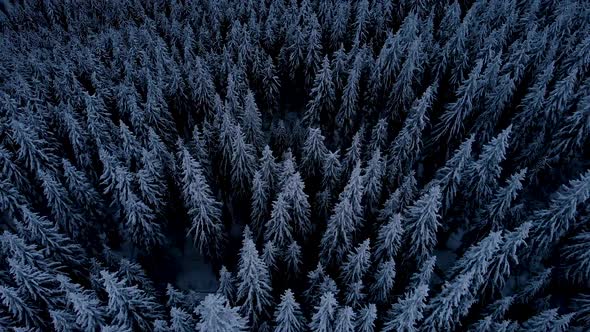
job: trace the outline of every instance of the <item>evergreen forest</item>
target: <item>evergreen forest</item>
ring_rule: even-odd
[[[189,332],[388,332],[590,332],[590,1],[578,0],[0,0],[0,331],[29,332]]]

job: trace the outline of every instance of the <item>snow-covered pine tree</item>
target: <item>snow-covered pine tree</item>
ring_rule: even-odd
[[[338,305],[337,301],[334,296],[334,294],[330,292],[325,292],[321,297],[319,305],[315,307],[314,313],[309,324],[309,330],[316,332],[329,332],[334,331],[335,323],[335,319],[336,309]]]
[[[202,172],[200,165],[190,154],[183,144],[179,140],[179,156],[182,172],[182,189],[184,202],[191,220],[191,226],[188,233],[192,235],[196,248],[201,252],[214,256],[219,254],[224,240],[224,236],[223,225],[221,221],[221,210],[220,203],[216,200],[211,191]]]
[[[217,294],[208,294],[205,298],[196,308],[195,313],[200,317],[195,329],[202,331],[223,332],[238,332],[247,331],[248,323],[247,319],[240,315],[238,307],[231,307],[227,300],[223,295]]]
[[[304,330],[305,322],[299,303],[296,302],[293,292],[288,288],[281,296],[281,301],[276,310],[274,316],[275,327],[274,332],[299,332]]]
[[[441,192],[439,186],[433,186],[426,192],[411,206],[406,209],[404,213],[403,218],[407,225],[406,232],[406,240],[409,245],[409,249],[408,254],[413,258],[420,263],[425,261],[433,251],[437,241],[436,232],[440,224],[439,220],[440,216],[439,212],[441,204]]]
[[[248,320],[253,327],[257,326],[266,315],[272,302],[270,275],[266,263],[261,259],[254,243],[248,236],[243,240],[243,244],[240,252],[239,267],[237,275],[238,282],[237,301],[240,305],[240,311],[244,317],[248,317]]]

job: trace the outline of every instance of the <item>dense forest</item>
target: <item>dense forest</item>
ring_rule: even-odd
[[[156,331],[274,331],[281,332],[412,331],[535,332],[589,331],[590,316],[590,3],[583,0],[122,0],[4,0],[0,4],[0,331]],[[208,289],[190,286],[208,275],[214,279]],[[193,271],[178,268],[188,261]]]

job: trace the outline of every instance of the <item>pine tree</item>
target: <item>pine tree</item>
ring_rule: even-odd
[[[419,330],[417,325],[422,321],[426,307],[426,298],[427,300],[429,290],[427,285],[420,285],[405,294],[404,297],[394,304],[388,312],[387,317],[384,323],[383,328],[383,332],[392,331],[415,332]]]
[[[41,182],[42,189],[52,216],[68,234],[73,236],[75,238],[81,235],[85,228],[85,221],[79,210],[74,205],[61,182],[58,179],[53,173],[49,171],[39,170],[38,175]]]
[[[182,170],[182,186],[185,206],[189,209],[188,213],[191,218],[191,226],[188,233],[193,235],[196,248],[202,253],[207,253],[214,256],[219,254],[224,237],[223,232],[223,226],[221,222],[221,214],[220,203],[216,201],[203,175],[199,163],[193,159],[186,148],[179,141],[179,157]]]
[[[305,192],[305,185],[298,171],[288,177],[283,186],[283,190],[279,195],[285,195],[285,199],[288,204],[290,217],[292,217],[294,229],[300,234],[304,236],[308,235],[312,229],[312,225],[310,221],[311,207],[308,200],[308,196]]]
[[[506,180],[506,185],[497,189],[489,203],[481,210],[479,218],[481,223],[489,224],[493,230],[500,229],[505,218],[508,213],[512,203],[516,198],[519,192],[523,187],[523,183],[527,170],[526,168],[510,176],[510,178]]]
[[[342,169],[342,166],[340,162],[340,155],[338,150],[334,152],[328,151],[325,156],[322,167],[322,187],[329,191],[333,191],[333,189],[337,187],[340,181],[340,177]]]
[[[582,284],[590,275],[590,255],[587,249],[590,247],[590,233],[585,232],[571,237],[571,243],[567,245],[562,249],[563,253],[563,256],[567,261],[566,275],[569,279]]]
[[[302,168],[307,176],[310,177],[314,176],[322,170],[324,161],[328,152],[324,144],[324,137],[321,133],[320,129],[310,127],[308,130],[308,135],[302,149]]]
[[[365,171],[364,177],[366,178],[365,191],[365,195],[367,203],[369,210],[373,210],[379,205],[381,197],[382,191],[382,179],[384,175],[385,171],[384,162],[380,151],[378,147],[373,153],[371,158],[368,162]]]
[[[341,276],[344,282],[348,284],[356,282],[362,279],[366,273],[370,265],[371,259],[370,245],[370,241],[371,240],[367,239],[357,246],[354,251],[349,253],[346,260],[342,266],[342,272]]]
[[[257,170],[254,174],[252,182],[252,193],[250,215],[251,223],[250,225],[254,233],[258,235],[262,234],[263,227],[269,211],[269,193],[270,189],[268,184],[262,178],[262,174],[260,170]]]
[[[519,289],[515,296],[516,299],[515,302],[522,303],[528,303],[544,289],[545,289],[548,284],[551,280],[553,269],[551,268],[545,268],[545,269],[537,273],[531,277],[523,287]]]
[[[382,261],[379,265],[377,271],[374,277],[374,281],[370,288],[370,293],[374,301],[380,303],[386,303],[389,297],[394,285],[396,274],[396,267],[394,259],[388,259],[390,260]]]
[[[272,208],[271,216],[266,226],[265,235],[265,241],[271,241],[281,247],[286,246],[293,238],[293,228],[291,224],[292,218],[289,212],[290,207],[285,194],[281,193],[273,203]]]
[[[410,107],[412,102],[416,96],[415,87],[420,82],[425,62],[428,59],[424,49],[424,42],[419,36],[408,46],[406,58],[402,65],[389,97],[389,104],[392,108],[405,111]],[[433,90],[437,90],[435,86]]]
[[[259,151],[263,147],[264,139],[264,135],[262,129],[262,121],[260,112],[257,105],[252,91],[248,90],[246,95],[244,98],[244,110],[240,117],[240,122],[243,128],[246,143],[250,144]]]
[[[240,311],[251,323],[255,327],[266,314],[272,302],[270,276],[267,266],[260,257],[255,245],[251,239],[246,237],[244,241],[240,252],[239,269],[237,276],[238,282],[237,299],[237,303],[240,303]]]
[[[80,265],[85,261],[83,251],[83,249],[69,238],[61,233],[56,225],[46,218],[30,210],[25,206],[21,206],[22,224],[16,225],[23,231],[19,231],[25,238],[37,243],[43,247],[43,252],[55,258],[59,261],[70,264],[73,266]]]
[[[365,302],[366,295],[365,291],[365,287],[362,280],[360,280],[355,282],[348,284],[345,290],[344,299],[346,304],[354,308],[358,308],[362,304]]]
[[[388,139],[388,124],[387,119],[383,118],[378,120],[378,121],[374,126],[371,132],[371,137],[367,152],[370,153],[378,149],[382,150],[385,149]]]
[[[184,332],[194,331],[194,328],[196,324],[194,320],[190,314],[181,308],[172,307],[170,310],[170,318],[171,316],[170,322],[171,322],[170,326],[173,331]]]
[[[336,321],[333,332],[354,332],[354,323],[356,316],[352,308],[348,306],[344,306],[338,310],[336,317]]]
[[[472,144],[476,138],[472,135],[460,145],[451,158],[447,161],[445,165],[437,170],[433,179],[427,186],[427,188],[436,185],[440,186],[443,200],[443,212],[449,209],[463,180],[464,174],[471,161]]]
[[[342,102],[336,117],[336,121],[339,125],[340,128],[343,128],[345,133],[350,133],[352,130],[354,121],[355,121],[357,112],[361,77],[365,64],[365,55],[363,51],[359,51],[356,55],[351,69],[348,71],[347,82],[344,88],[342,96]]]
[[[58,332],[71,332],[78,328],[75,321],[75,315],[74,315],[63,310],[49,310],[49,314],[51,319],[51,323],[54,330]]]
[[[195,329],[200,331],[223,332],[239,332],[247,330],[248,320],[242,317],[239,313],[239,308],[230,306],[226,298],[219,294],[208,294],[205,298],[195,309],[195,313],[200,317]]]
[[[17,285],[19,285],[19,293],[25,295],[36,303],[44,303],[48,305],[53,305],[54,298],[53,286],[54,288],[55,280],[52,275],[33,266],[25,264],[22,262],[13,258],[8,258],[7,260],[10,274]]]
[[[527,239],[531,225],[530,222],[525,222],[512,232],[507,232],[504,236],[504,240],[497,253],[492,258],[488,268],[487,277],[485,277],[485,283],[491,286],[492,290],[496,289],[500,291],[504,288],[506,281],[510,274],[510,261],[514,262],[514,264],[518,264],[517,253],[518,247],[525,245],[525,240]]]
[[[413,257],[419,262],[424,262],[432,252],[437,241],[436,232],[440,224],[439,219],[440,217],[439,212],[441,204],[441,196],[440,187],[434,186],[425,193],[410,207],[405,210],[403,218],[407,225],[406,237],[410,246],[408,254]]]
[[[219,275],[219,285],[216,293],[223,295],[227,299],[229,303],[232,303],[235,297],[236,293],[235,279],[230,271],[228,271],[226,267],[222,265]]]
[[[277,261],[279,254],[279,248],[276,247],[273,241],[267,241],[264,246],[262,254],[262,259],[271,271],[272,270],[276,270],[277,266]]]
[[[465,274],[461,274],[450,282],[445,282],[442,291],[430,301],[426,308],[427,315],[425,317],[420,330],[428,331],[449,330],[454,328],[460,316],[465,313],[462,309],[465,305],[463,301],[471,295],[469,291],[474,273],[471,271]]]
[[[76,324],[84,331],[95,331],[98,327],[103,326],[106,322],[106,314],[105,309],[101,304],[95,293],[89,290],[85,290],[79,285],[73,283],[65,277],[57,277],[61,285],[61,290],[65,292],[67,303],[73,310]]]
[[[295,300],[293,292],[288,288],[281,296],[281,301],[276,310],[274,316],[275,325],[274,332],[299,332],[304,330],[304,319],[299,305]]]
[[[8,286],[0,285],[0,298],[4,307],[6,307],[8,312],[17,320],[31,327],[42,327],[43,325],[38,309],[32,307],[22,298],[17,289]]]
[[[414,104],[401,130],[393,141],[390,147],[388,161],[387,161],[390,180],[396,182],[400,175],[400,172],[406,169],[413,169],[414,164],[421,152],[422,144],[422,132],[429,121],[427,112],[432,106],[437,85],[433,85],[428,88],[421,97]]]
[[[470,164],[466,172],[469,179],[468,188],[471,188],[470,191],[475,197],[476,204],[485,202],[491,197],[493,192],[498,186],[497,182],[502,170],[501,163],[505,159],[505,155],[508,147],[508,141],[511,134],[512,126],[509,126],[484,146],[477,160]]]
[[[362,156],[362,152],[364,135],[364,129],[362,126],[353,137],[350,147],[346,149],[346,151],[343,162],[343,177],[349,177],[352,171],[361,160]]]
[[[437,259],[436,256],[430,256],[423,262],[416,273],[411,276],[411,284],[414,288],[420,285],[429,285],[431,280],[432,275],[434,271]]]
[[[568,230],[573,226],[577,212],[578,206],[587,201],[590,196],[590,171],[587,171],[576,180],[572,180],[567,184],[562,185],[556,193],[552,197],[547,208],[538,210],[534,212],[531,220],[533,224],[531,231],[531,237],[529,249],[531,254],[540,259],[546,256],[548,252],[555,242],[565,235]]]
[[[271,192],[276,188],[278,173],[278,167],[276,163],[275,158],[272,151],[268,145],[266,145],[263,150],[259,163],[260,164],[259,169],[261,173],[261,178],[269,187]]]
[[[439,123],[435,128],[437,140],[440,140],[444,135],[449,140],[457,136],[463,128],[464,122],[478,103],[481,96],[481,72],[483,64],[481,60],[478,60],[467,78],[461,84],[456,93],[457,100],[447,105],[445,111],[442,115]]]
[[[300,273],[301,257],[301,246],[294,240],[286,249],[284,256],[284,259],[287,264],[288,271],[290,271],[290,275],[296,276]]]
[[[231,171],[232,185],[239,193],[244,194],[249,191],[255,166],[255,151],[251,144],[246,143],[245,138],[239,125],[235,127],[232,144]]]
[[[321,252],[320,257],[323,263],[337,262],[340,261],[352,246],[352,237],[355,227],[352,206],[350,200],[346,198],[342,200],[334,207],[332,216],[328,220],[327,228],[322,237],[320,245]]]
[[[569,326],[574,317],[574,313],[571,313],[562,315],[558,314],[558,308],[546,310],[531,318],[526,321],[522,323],[522,331],[530,332],[535,331],[547,331],[564,332],[569,330]]]
[[[391,217],[387,223],[382,225],[379,229],[377,239],[375,251],[375,256],[377,260],[386,260],[393,259],[401,246],[402,241],[403,231],[400,214],[396,213]]]
[[[335,87],[333,81],[333,75],[328,57],[324,56],[321,67],[315,75],[313,86],[310,93],[311,98],[307,104],[304,117],[304,121],[311,126],[317,126],[320,122],[321,119],[326,117],[330,118],[333,110],[336,98]]]
[[[414,200],[417,193],[417,183],[414,171],[410,171],[404,178],[400,186],[396,190],[391,193],[389,197],[383,205],[383,208],[379,211],[378,220],[384,223],[388,222],[396,213],[400,213],[406,209]]]
[[[373,332],[375,328],[375,323],[377,319],[377,308],[375,304],[370,303],[366,306],[363,306],[358,312],[358,313],[355,325],[356,331],[363,332]]]
[[[315,307],[315,311],[313,315],[309,324],[309,330],[316,332],[330,332],[334,330],[335,325],[335,310],[338,305],[333,293],[329,292],[325,292],[321,297],[319,305]]]
[[[157,303],[155,298],[152,294],[147,294],[136,286],[127,286],[125,279],[120,280],[112,273],[105,271],[101,271],[100,274],[104,289],[108,296],[108,312],[113,318],[113,324],[132,326],[141,329],[149,329],[155,319],[161,318],[160,307]]]

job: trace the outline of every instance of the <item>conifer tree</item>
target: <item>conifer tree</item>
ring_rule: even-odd
[[[505,232],[503,241],[497,253],[492,258],[489,265],[487,275],[485,278],[485,283],[494,290],[501,291],[504,287],[507,279],[511,273],[510,264],[519,264],[517,253],[518,250],[521,246],[526,245],[526,240],[528,237],[531,226],[531,222],[525,222],[518,227],[513,231],[509,232]]]
[[[261,179],[266,182],[272,193],[278,180],[277,178],[278,174],[278,167],[276,163],[275,158],[272,151],[268,145],[266,145],[263,150],[259,163],[260,164],[259,169],[261,173]]]
[[[422,145],[422,133],[429,120],[427,112],[431,108],[437,86],[433,85],[428,88],[421,97],[415,103],[410,111],[402,129],[392,143],[390,147],[388,161],[388,173],[391,180],[397,182],[396,179],[400,176],[400,172],[406,169],[412,169],[415,161],[418,157],[421,151]]]
[[[534,316],[526,321],[522,325],[522,331],[530,332],[535,331],[552,331],[563,332],[568,330],[570,322],[574,319],[574,314],[570,313],[562,315],[558,314],[558,308],[546,310]]]
[[[232,143],[231,172],[232,184],[238,192],[244,194],[249,192],[252,178],[255,166],[255,152],[251,144],[246,143],[244,135],[241,130],[241,126],[236,126]]]
[[[263,147],[264,137],[262,129],[262,121],[260,112],[257,105],[252,91],[248,90],[246,95],[244,98],[244,110],[240,117],[240,122],[243,128],[246,143],[250,144],[259,151]]]
[[[475,197],[476,204],[485,202],[491,197],[493,192],[498,186],[498,179],[502,170],[501,163],[505,158],[506,153],[508,146],[508,141],[511,134],[512,126],[509,126],[484,146],[477,160],[470,164],[466,171],[469,179],[468,187]]]
[[[314,313],[309,324],[310,330],[316,332],[329,332],[334,330],[335,324],[335,312],[338,305],[333,293],[329,292],[325,292],[321,297],[319,305],[315,307]]]
[[[170,322],[171,322],[170,326],[172,330],[180,332],[186,332],[193,331],[196,324],[193,319],[191,315],[184,310],[185,309],[173,307],[170,311],[170,318],[171,316]]]
[[[354,251],[349,253],[345,262],[342,266],[342,272],[341,276],[344,282],[348,284],[356,282],[362,279],[366,273],[370,265],[371,259],[370,245],[370,241],[371,240],[367,239],[357,246]]]
[[[43,327],[43,323],[39,314],[38,309],[32,307],[22,298],[17,289],[8,286],[0,285],[0,298],[2,303],[8,312],[18,321],[23,322],[26,326],[35,327]]]
[[[512,203],[516,198],[519,192],[523,187],[523,183],[527,170],[526,168],[512,175],[506,181],[505,186],[498,188],[489,203],[484,207],[480,213],[480,223],[485,223],[490,225],[493,230],[500,229],[503,221],[508,213]]]
[[[373,153],[371,158],[368,162],[365,171],[364,177],[366,178],[365,191],[365,195],[368,207],[371,211],[376,208],[380,202],[382,191],[382,179],[384,175],[385,171],[384,162],[380,151],[378,147]]]
[[[383,208],[379,211],[378,220],[384,223],[388,222],[396,213],[400,213],[413,202],[417,193],[417,183],[414,171],[410,171],[404,178],[400,186],[394,191],[390,195],[383,205]]]
[[[298,332],[303,331],[305,325],[303,315],[301,311],[300,306],[295,300],[293,292],[288,288],[281,296],[281,301],[276,310],[274,316],[275,325],[274,332]]]
[[[375,253],[376,260],[384,260],[393,259],[396,255],[401,245],[402,241],[403,230],[401,222],[401,214],[395,213],[386,224],[381,225],[378,232]]]
[[[348,306],[344,306],[337,311],[336,317],[336,321],[334,329],[334,332],[354,332],[354,323],[356,316],[352,308]]]
[[[388,139],[388,124],[387,119],[383,118],[378,120],[378,121],[374,126],[371,132],[371,136],[367,152],[370,153],[378,149],[382,150],[385,149]]]
[[[160,308],[155,299],[151,294],[147,294],[136,286],[126,286],[126,280],[120,280],[112,273],[105,271],[101,271],[100,274],[104,289],[108,295],[108,312],[113,318],[113,324],[132,326],[141,329],[148,329],[152,326],[152,321],[161,317]]]
[[[474,273],[471,271],[464,274],[461,274],[450,282],[445,282],[442,291],[430,301],[426,308],[426,314],[420,330],[428,331],[447,330],[453,329],[456,325],[460,315],[466,314],[463,307],[467,305],[463,302],[471,295],[469,291]]]
[[[262,234],[264,223],[267,218],[269,210],[269,186],[262,178],[261,170],[257,170],[254,174],[252,182],[252,194],[250,215],[252,231],[258,235]]]
[[[347,285],[344,295],[345,303],[350,306],[354,308],[358,308],[362,304],[364,303],[366,297],[365,288],[362,280],[360,280]]]
[[[182,186],[184,202],[189,214],[191,218],[191,226],[188,233],[193,235],[195,245],[200,252],[215,255],[219,254],[224,237],[223,232],[223,226],[221,222],[221,216],[220,203],[216,201],[203,175],[199,163],[193,158],[185,147],[179,141],[179,157],[182,170]]]
[[[236,292],[235,279],[232,273],[224,266],[222,266],[219,275],[219,285],[216,293],[223,295],[227,299],[229,303],[232,303],[235,298]]]
[[[304,117],[304,121],[311,126],[317,126],[322,118],[330,117],[333,110],[336,98],[335,87],[333,81],[333,75],[328,57],[324,56],[321,67],[317,72],[313,83],[313,87],[310,93],[310,99],[307,105]]]
[[[363,306],[358,312],[358,313],[355,325],[356,331],[363,332],[373,332],[375,329],[375,323],[377,319],[377,308],[375,304],[370,303],[366,306]]]
[[[443,204],[443,210],[445,211],[449,209],[459,189],[459,187],[464,180],[464,175],[467,168],[470,164],[471,160],[472,145],[475,139],[476,138],[472,135],[460,145],[451,158],[447,161],[445,165],[438,169],[435,174],[434,178],[427,186],[428,188],[435,185],[440,186],[442,194]]]
[[[478,60],[467,78],[461,84],[456,93],[457,100],[447,105],[445,111],[442,115],[439,123],[435,128],[436,136],[440,140],[443,136],[450,140],[459,134],[463,128],[463,124],[479,101],[482,89],[481,88],[482,81],[480,77],[483,64],[481,60]]]
[[[261,322],[260,319],[266,315],[272,302],[270,276],[267,266],[261,258],[252,239],[246,237],[243,242],[243,245],[240,252],[239,269],[237,275],[238,282],[237,299],[237,303],[240,303],[240,312],[250,321],[252,326],[256,326]]]
[[[577,214],[578,206],[588,200],[590,196],[590,171],[587,171],[577,179],[572,180],[567,184],[562,185],[556,193],[552,197],[548,207],[534,212],[532,218],[533,225],[531,229],[530,246],[531,253],[537,254],[534,257],[540,258],[545,257],[555,241],[559,239],[571,228]]]
[[[441,196],[440,187],[434,186],[425,193],[410,207],[404,212],[403,220],[405,220],[407,225],[406,237],[409,244],[409,254],[419,262],[424,262],[432,252],[437,241],[436,236],[436,232],[440,224],[439,219],[440,217],[439,212],[441,204]]]
[[[195,313],[200,317],[195,329],[202,331],[223,332],[241,332],[247,330],[248,320],[243,317],[239,314],[239,308],[230,306],[226,298],[219,294],[208,294],[205,298],[195,309]]]
[[[405,294],[399,301],[392,305],[391,309],[389,310],[383,326],[383,331],[396,331],[413,332],[418,331],[418,325],[424,316],[424,314],[426,307],[426,301],[429,290],[427,285],[420,285]]]
[[[286,246],[293,238],[292,218],[289,212],[290,207],[285,194],[281,193],[273,203],[272,208],[271,216],[266,226],[265,235],[265,241],[271,241],[281,247]]]
[[[322,170],[324,161],[328,152],[324,144],[324,137],[321,133],[320,129],[310,127],[308,130],[308,134],[302,149],[302,161],[301,166],[307,176],[313,176],[317,174]]]
[[[382,261],[379,265],[372,284],[370,290],[371,295],[375,302],[382,303],[386,303],[389,297],[394,285],[396,274],[396,267],[394,259],[390,259],[385,261]]]
[[[295,240],[286,248],[284,260],[286,261],[288,269],[293,276],[297,276],[300,271],[301,259],[301,247]]]
[[[563,256],[568,262],[566,270],[566,276],[571,280],[581,283],[590,276],[590,252],[586,249],[590,248],[590,233],[585,232],[572,237],[571,242],[563,248]]]
[[[305,184],[298,171],[289,176],[283,187],[283,191],[278,195],[284,194],[289,207],[289,212],[293,221],[294,229],[300,234],[304,236],[308,234],[312,229],[312,225],[310,221],[311,207],[308,200],[308,196],[305,192]]]
[[[348,71],[347,82],[343,90],[342,101],[341,105],[336,117],[336,121],[340,127],[344,129],[346,133],[351,133],[355,119],[358,106],[357,105],[359,97],[360,83],[362,72],[365,65],[365,55],[363,51],[359,51],[356,55],[351,69]]]
[[[340,155],[338,150],[334,152],[328,151],[325,156],[322,167],[322,187],[329,191],[333,191],[334,188],[339,184],[342,167],[340,160]]]

